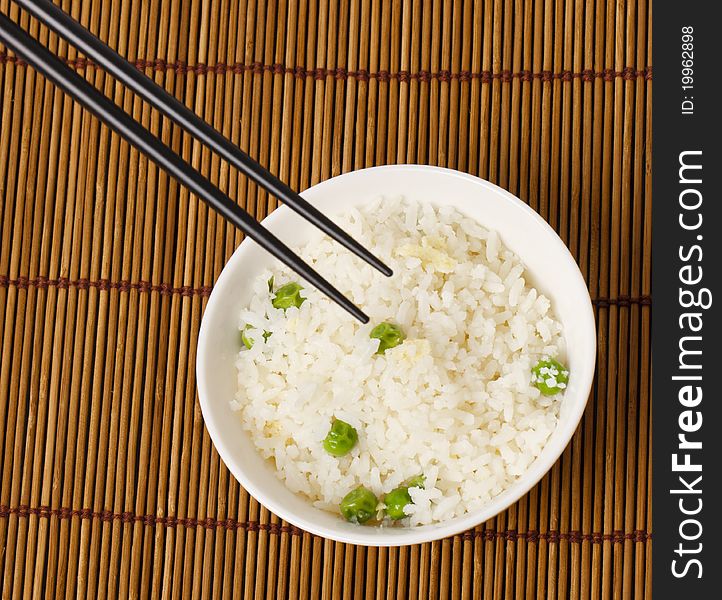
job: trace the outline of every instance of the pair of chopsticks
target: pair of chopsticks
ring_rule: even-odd
[[[0,41],[53,83],[72,97],[108,126],[190,190],[248,236],[363,323],[369,320],[363,312],[277,238],[210,182],[187,162],[7,17],[0,12]],[[49,0],[14,0],[22,7],[158,110],[307,220],[385,275],[391,276],[391,269],[290,188],[152,80]]]

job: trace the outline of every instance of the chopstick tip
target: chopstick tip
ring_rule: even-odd
[[[353,315],[363,324],[367,324],[370,320],[368,316],[364,313],[359,310],[358,312]]]

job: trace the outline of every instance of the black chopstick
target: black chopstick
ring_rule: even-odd
[[[0,41],[57,86],[71,96],[113,130],[211,206],[225,218],[238,227],[248,236],[363,323],[367,323],[369,319],[364,313],[278,239],[211,183],[188,163],[137,122],[7,17],[0,11]]]
[[[14,0],[21,6],[101,66],[114,77],[221,156],[258,184],[324,232],[388,277],[393,274],[391,269],[283,182],[246,154],[167,91],[143,73],[76,21],[50,0]]]

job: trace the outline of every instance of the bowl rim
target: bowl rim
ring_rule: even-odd
[[[305,190],[301,195],[322,193],[325,187],[338,184],[339,179],[350,179],[379,171],[421,171],[465,179],[510,202],[553,236],[558,250],[575,266],[573,284],[588,302],[577,310],[586,313],[583,317],[588,355],[592,357],[592,362],[578,388],[580,396],[584,392],[584,400],[573,403],[563,430],[557,427],[543,448],[553,445],[557,447],[543,463],[537,458],[526,472],[510,487],[481,507],[449,521],[405,529],[405,534],[388,535],[376,528],[359,528],[359,536],[352,535],[324,526],[286,509],[285,505],[261,491],[245,473],[241,463],[230,449],[217,429],[206,378],[206,361],[210,345],[208,340],[206,315],[210,314],[227,279],[233,277],[233,266],[241,261],[249,238],[245,238],[227,261],[210,293],[201,321],[196,348],[196,383],[199,402],[205,425],[212,442],[224,464],[243,488],[261,504],[282,519],[311,534],[341,542],[371,546],[401,546],[434,541],[462,533],[501,513],[530,491],[556,463],[570,442],[581,420],[590,396],[596,364],[597,344],[594,310],[588,288],[576,261],[566,245],[553,228],[534,209],[506,190],[488,181],[470,174],[443,167],[411,164],[398,164],[372,167],[348,172],[323,181]],[[283,204],[261,221],[267,227],[292,210]]]

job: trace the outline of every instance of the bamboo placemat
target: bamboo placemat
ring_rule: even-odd
[[[410,548],[378,549],[348,546],[309,535],[277,519],[242,490],[221,463],[205,431],[195,392],[194,359],[199,322],[212,285],[241,236],[16,58],[0,47],[0,212],[2,219],[0,250],[0,442],[2,478],[0,497],[0,563],[3,597],[151,597],[622,598],[650,597],[650,274],[651,6],[647,0],[521,0],[296,2],[284,0],[62,0],[67,10],[298,190],[344,171],[377,164],[413,162],[450,166],[487,178],[521,197],[551,223],[572,250],[587,280],[596,306],[599,346],[597,379],[582,425],[555,468],[527,496],[499,517],[452,539]],[[277,204],[25,15],[20,23],[170,144],[260,219]],[[0,10],[18,20],[18,7],[0,0]]]

